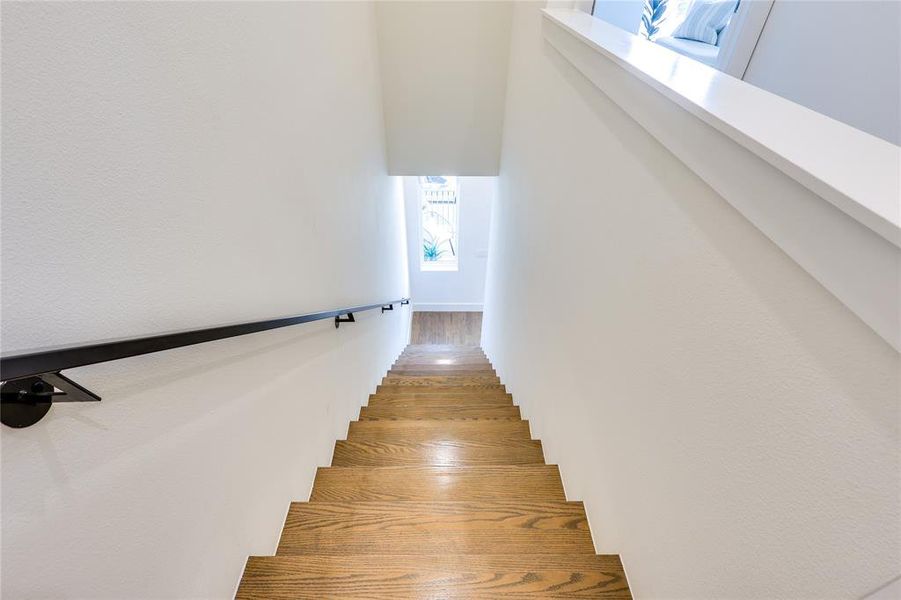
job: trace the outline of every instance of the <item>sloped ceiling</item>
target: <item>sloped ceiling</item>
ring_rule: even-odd
[[[393,1],[376,3],[389,173],[393,175],[498,175],[513,6],[513,2],[471,1],[460,2]]]

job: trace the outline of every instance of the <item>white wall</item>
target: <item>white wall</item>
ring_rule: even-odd
[[[408,289],[401,181],[386,175],[374,8],[367,3],[2,3],[3,126],[2,329],[4,351],[234,322],[400,298]],[[307,499],[316,465],[328,464],[332,447],[407,339],[409,310],[382,314],[372,310],[338,331],[322,322],[69,371],[69,375],[104,397],[97,405],[56,405],[45,420],[26,430],[2,429],[2,592],[4,597],[141,598],[231,598],[248,554],[273,553],[289,501]]]
[[[771,11],[747,69],[744,80],[901,146],[901,4],[895,0],[775,0]]]
[[[483,304],[490,229],[491,207],[497,192],[496,177],[461,177],[458,181],[460,188],[459,256],[458,271],[420,271],[421,244],[419,234],[420,199],[417,177],[404,177],[404,186],[411,293],[414,311],[481,311]]]
[[[449,175],[497,175],[503,117],[511,16],[513,3],[505,1],[452,2],[432,1],[393,1],[379,3],[377,8],[389,170],[394,175],[444,174]]]
[[[520,3],[515,12],[499,193],[493,213],[482,344],[543,443],[548,461],[559,463],[569,499],[584,499],[598,551],[621,554],[634,592],[638,598],[858,598],[897,575],[901,556],[899,405],[901,362],[898,354],[554,51],[542,38],[538,4]],[[552,306],[554,316],[536,320]]]

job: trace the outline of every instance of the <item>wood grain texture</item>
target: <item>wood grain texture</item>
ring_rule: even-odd
[[[398,385],[394,384],[379,384],[376,388],[376,393],[393,394],[403,394],[414,393],[432,395],[455,393],[490,394],[500,394],[507,393],[504,384],[475,382],[467,385],[455,385],[451,383],[440,385],[435,383],[429,384],[418,384],[414,383]]]
[[[435,345],[421,345],[417,346],[409,346],[398,358],[395,364],[405,364],[403,363],[441,366],[467,364],[478,364],[483,365],[490,364],[487,357],[481,349],[476,347],[469,348]]]
[[[467,387],[472,386],[501,385],[499,377],[489,373],[487,374],[475,374],[415,375],[386,375],[382,381],[382,385],[388,386],[392,385],[403,386],[463,386]]]
[[[481,395],[490,394],[506,394],[507,391],[503,384],[493,383],[480,383],[469,385],[388,385],[380,384],[375,387],[375,394],[401,395],[406,394],[418,394],[430,396],[437,396],[449,394],[477,394]]]
[[[506,396],[512,398],[508,392],[500,386],[494,386],[488,389],[470,386],[386,386],[378,385],[376,395],[385,396],[418,397],[436,397],[440,396],[457,397],[492,396]]]
[[[425,356],[416,358],[407,358],[401,357],[391,367],[413,369],[436,369],[448,367],[454,367],[462,369],[478,369],[493,368],[490,362],[484,357],[478,357],[474,356],[469,358],[457,356],[452,357]]]
[[[542,464],[544,460],[541,444],[539,440],[516,440],[505,439],[472,441],[450,440],[417,442],[403,441],[390,442],[376,441],[337,441],[334,449],[332,466],[399,466],[403,465],[442,466]]]
[[[595,554],[582,503],[572,502],[431,502],[369,502],[333,503],[316,502],[312,503],[292,503],[279,544],[278,554],[523,554]]]
[[[468,346],[437,344],[410,344],[404,351],[401,356],[405,357],[418,356],[427,356],[442,355],[452,357],[462,357],[475,355],[483,357],[487,357],[482,348],[478,346]]]
[[[413,555],[295,556],[250,557],[236,597],[240,600],[318,600],[339,598],[381,600],[410,599],[466,599],[495,600],[511,598],[523,599],[576,598],[621,599],[631,598],[621,563],[617,556],[565,555],[458,555]]]
[[[310,501],[371,501],[375,500],[420,501],[460,501],[475,500],[566,501],[558,468],[554,465],[439,467],[326,467],[318,468]]]
[[[479,345],[481,336],[482,312],[414,312],[412,316],[411,339],[411,344],[444,344]]]
[[[458,365],[422,365],[410,364],[392,367],[388,372],[388,375],[426,376],[433,375],[497,375],[490,363],[483,365],[478,364]]]
[[[415,404],[409,404],[405,406],[367,406],[360,409],[359,421],[372,420],[487,420],[505,419],[512,420],[519,420],[521,416],[519,407],[504,405],[456,405],[452,404],[435,406],[423,406]]]
[[[250,557],[237,594],[239,599],[468,599],[631,598],[618,556],[596,556],[582,503],[567,502],[557,466],[545,464],[540,440],[532,440],[529,427],[479,347],[428,344],[407,347],[348,429],[347,439],[335,443],[332,466],[318,469],[309,503],[292,503],[275,557]],[[437,341],[452,334],[431,324],[419,331]]]
[[[470,407],[493,406],[513,406],[512,396],[508,394],[441,394],[437,395],[427,394],[400,395],[394,394],[376,394],[369,397],[369,407],[393,407],[397,408],[404,407],[446,407],[465,406]]]
[[[448,351],[440,347],[419,346],[418,349],[409,349],[401,354],[398,358],[396,362],[424,363],[428,363],[436,365],[448,365],[474,363],[475,364],[490,364],[488,358],[481,349],[474,349],[470,351]]]
[[[467,440],[480,441],[531,440],[529,421],[473,421],[455,422],[422,420],[424,421],[354,421],[349,424],[347,439],[357,441],[427,441],[450,440],[463,441]]]
[[[425,351],[443,351],[451,353],[462,353],[474,351],[483,352],[482,348],[478,343],[472,344],[451,344],[429,343],[411,343],[404,349],[404,353],[420,352]]]

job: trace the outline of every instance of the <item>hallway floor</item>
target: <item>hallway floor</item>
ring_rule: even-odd
[[[241,600],[352,598],[631,598],[619,556],[596,555],[582,502],[567,502],[557,466],[545,464],[540,440],[531,440],[530,429],[478,346],[411,345],[404,351],[350,427],[346,439],[336,442],[332,465],[318,470],[309,502],[292,503],[275,556],[249,558],[237,595]]]
[[[482,312],[450,312],[424,311],[413,313],[411,331],[411,344],[444,344],[470,346],[479,346],[481,338]]]

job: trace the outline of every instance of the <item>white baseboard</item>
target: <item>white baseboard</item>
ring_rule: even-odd
[[[417,303],[413,302],[413,312],[482,312],[483,308],[483,303]]]

